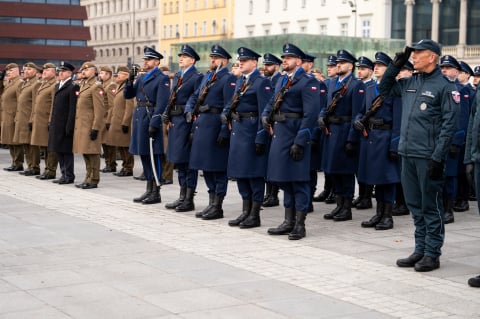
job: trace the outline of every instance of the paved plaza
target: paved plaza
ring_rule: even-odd
[[[455,214],[455,223],[446,225],[446,238],[440,269],[429,273],[419,273],[394,266],[396,259],[410,255],[413,245],[413,224],[410,216],[396,217],[394,230],[378,231],[360,228],[360,222],[372,216],[375,210],[354,210],[353,221],[337,222],[324,220],[322,215],[334,208],[330,205],[315,203],[315,211],[307,216],[307,237],[299,241],[289,241],[286,236],[274,237],[267,235],[267,228],[278,225],[283,219],[283,209],[278,207],[262,209],[262,227],[247,230],[229,227],[226,222],[240,214],[241,202],[235,182],[231,182],[224,205],[225,219],[204,221],[194,217],[194,212],[178,213],[164,208],[164,204],[177,198],[179,190],[177,183],[161,187],[162,204],[144,205],[133,203],[132,198],[143,193],[146,184],[128,177],[117,177],[111,174],[102,174],[99,189],[81,190],[72,185],[60,185],[0,169],[0,319],[55,319],[78,318],[92,319],[249,318],[369,318],[480,318],[480,290],[468,287],[467,279],[480,273],[480,217],[475,202],[470,202],[470,211]],[[198,209],[203,209],[208,201],[204,180],[201,176],[195,202]],[[82,182],[85,170],[82,156],[75,155],[76,182]],[[0,152],[0,168],[10,166],[9,152],[3,148]],[[135,176],[141,173],[140,161],[136,158]],[[323,185],[323,174],[319,174],[319,185]]]

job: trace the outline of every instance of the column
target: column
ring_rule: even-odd
[[[439,5],[441,1],[442,0],[431,0],[432,6],[432,26],[431,39],[438,42],[439,36]]]
[[[460,9],[459,30],[459,45],[464,45],[466,44],[467,34],[467,0],[460,0]]]
[[[406,18],[405,33],[405,37],[406,45],[410,46],[412,44],[413,24],[413,6],[415,5],[415,1],[413,0],[405,0],[406,10]]]

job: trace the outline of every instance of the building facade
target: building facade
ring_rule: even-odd
[[[158,50],[159,44],[158,3],[160,2],[156,0],[107,0],[103,1],[93,0],[81,0],[82,5],[86,7],[88,15],[88,19],[85,24],[90,28],[91,40],[87,43],[94,48],[94,62],[100,66],[110,66],[115,70],[118,66],[136,64],[143,65],[143,50],[145,46],[153,47]]]
[[[28,0],[8,1],[0,0],[0,66],[13,62],[21,65],[29,61],[33,62],[39,65],[49,62],[57,64],[61,61],[67,61],[77,66],[94,56],[93,49],[87,46],[87,42],[90,38],[89,30],[83,24],[87,17],[85,8],[81,6],[79,0]]]

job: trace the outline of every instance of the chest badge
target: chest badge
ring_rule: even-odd
[[[420,109],[420,110],[425,111],[427,109],[427,105],[424,101],[422,104],[421,102]]]

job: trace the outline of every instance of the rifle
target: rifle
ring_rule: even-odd
[[[243,95],[246,90],[250,87],[250,82],[248,85],[244,82],[241,87],[237,90],[232,99],[229,110],[228,111],[226,116],[229,129],[230,131],[232,128],[231,124],[232,120],[233,114],[235,111],[239,102],[240,97]]]
[[[347,82],[343,84],[341,89],[336,91],[330,103],[327,108],[326,115],[324,118],[324,127],[325,133],[327,136],[331,134],[328,128],[329,126],[329,117],[332,116],[335,112],[336,106],[338,102],[346,93],[348,87],[353,77],[353,73],[352,75],[348,80]]]
[[[288,77],[288,79],[285,85],[281,88],[280,92],[276,95],[273,105],[272,110],[269,115],[268,120],[270,124],[270,134],[273,135],[273,129],[274,117],[276,113],[277,115],[279,111],[285,94],[288,91],[292,84],[292,77]]]
[[[213,73],[211,77],[207,82],[200,93],[195,105],[194,109],[193,107],[192,117],[195,122],[197,116],[198,116],[200,106],[204,103],[205,100],[208,93],[209,88],[213,85],[215,80],[216,80],[217,74],[222,65],[223,64],[219,64],[216,69]]]
[[[376,114],[378,110],[381,106],[385,98],[383,96],[379,95],[372,102],[372,104],[366,114],[359,120],[363,125],[364,127],[362,131],[362,134],[365,138],[368,137],[368,132],[367,134],[366,128],[369,123],[369,119]]]
[[[168,123],[169,127],[171,124],[171,112],[172,108],[175,108],[176,102],[177,94],[183,83],[183,76],[180,76],[175,87],[173,89],[171,93],[168,101],[167,106],[165,110],[165,114],[167,115]]]

